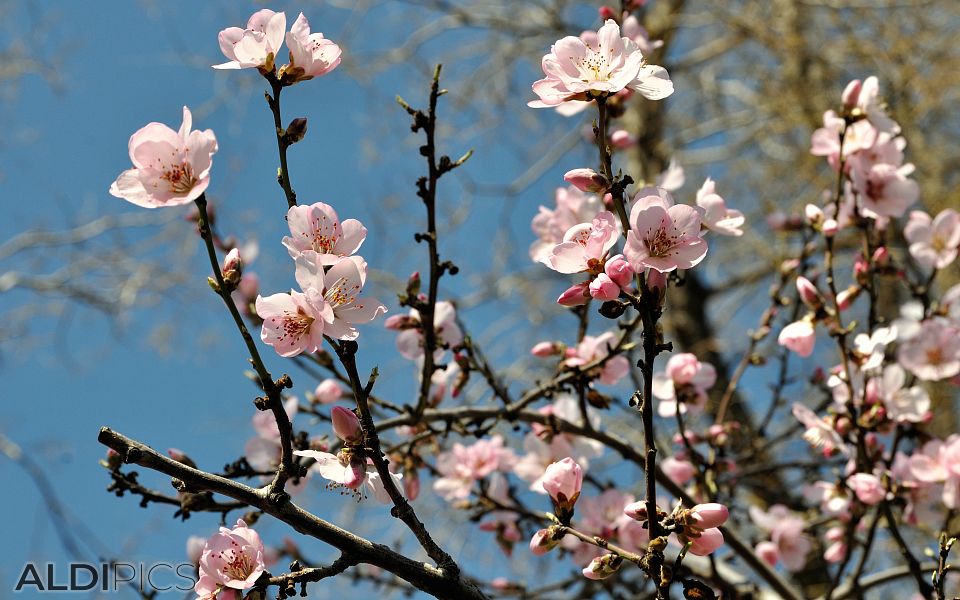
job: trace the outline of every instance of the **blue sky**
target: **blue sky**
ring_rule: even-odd
[[[268,293],[293,286],[292,270],[282,246],[284,199],[273,178],[276,160],[271,117],[261,95],[264,87],[255,72],[214,72],[209,65],[223,61],[215,39],[220,28],[242,24],[260,4],[224,2],[194,3],[50,3],[40,13],[18,8],[9,22],[16,29],[48,24],[42,55],[57,57],[57,86],[35,75],[25,76],[9,106],[6,126],[16,134],[2,144],[3,240],[27,228],[63,229],[102,215],[120,215],[143,210],[107,195],[108,184],[129,165],[126,144],[131,133],[151,120],[178,127],[183,104],[193,108],[195,128],[213,128],[219,140],[209,197],[218,206],[223,232],[257,236],[261,254],[254,265]],[[138,508],[136,499],[107,495],[108,476],[96,463],[105,454],[95,437],[103,424],[161,449],[180,447],[211,470],[237,458],[249,436],[254,389],[243,375],[246,355],[226,312],[206,287],[207,266],[197,239],[177,212],[169,245],[142,251],[151,260],[179,254],[172,266],[186,282],[168,298],[114,320],[86,308],[29,320],[26,336],[3,348],[4,402],[0,403],[0,431],[22,446],[50,478],[69,513],[116,556],[137,561],[180,561],[187,536],[215,532],[217,517],[198,515],[181,524],[166,507]],[[423,105],[427,81],[421,68],[404,67],[379,75],[372,87],[361,87],[341,69],[323,79],[301,84],[284,92],[284,119],[305,115],[310,122],[307,140],[290,150],[292,180],[303,202],[322,200],[335,206],[343,218],[360,218],[372,231],[363,253],[373,268],[388,271],[401,280],[422,264],[425,250],[408,243],[422,214],[412,186],[422,167],[405,115],[391,99],[398,92],[415,105]],[[0,477],[13,491],[4,502],[6,543],[0,551],[0,588],[8,590],[27,560],[62,563],[68,560],[35,488],[22,470],[8,460],[0,460]],[[512,262],[525,268],[528,224],[539,203],[551,201],[552,185],[543,182],[518,199],[478,198],[460,227],[481,233],[456,243],[440,243],[444,255],[463,265],[483,268],[495,239],[492,233],[503,222],[518,235],[519,252]],[[391,372],[380,385],[413,394],[412,366],[390,354],[394,337],[376,325],[364,329],[361,369],[377,363]],[[492,144],[502,132],[480,131],[479,154],[470,162],[470,177],[507,181],[524,169],[516,153]],[[304,7],[314,27],[334,40],[350,14],[330,7]],[[357,35],[345,49],[345,61],[407,35],[395,30],[384,37]],[[305,502],[327,515],[356,509],[317,485]],[[35,264],[63,264],[74,257],[51,255],[55,247],[12,264],[25,271]],[[382,541],[403,537],[391,524],[375,521],[359,530]],[[314,385],[266,349],[267,365],[277,374],[289,367],[301,393]],[[371,291],[396,311],[395,288],[381,281]],[[155,235],[157,227],[123,232],[123,242],[135,245]],[[258,527],[268,541],[278,542],[285,530],[265,518]],[[37,300],[30,295],[15,293],[3,296],[5,311]],[[166,352],[158,351],[154,342],[159,326],[172,327]],[[451,177],[443,192],[455,209],[462,193]],[[480,323],[498,313],[488,306],[466,317]],[[144,483],[168,492],[165,479],[142,474]],[[551,115],[545,117],[560,134],[574,125]],[[319,559],[333,554],[316,543],[307,547]],[[447,280],[453,291],[465,289],[469,279]],[[291,23],[298,8],[278,2]],[[372,145],[380,152],[376,163],[364,160]],[[466,147],[447,147],[443,150],[457,157]],[[441,527],[452,527],[449,517],[441,516]]]

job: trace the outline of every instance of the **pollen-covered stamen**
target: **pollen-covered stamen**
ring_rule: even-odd
[[[663,257],[677,254],[676,247],[684,240],[684,234],[680,232],[674,227],[667,227],[665,223],[661,223],[660,227],[655,230],[651,228],[647,230],[644,241],[650,255],[658,257]]]
[[[174,164],[163,170],[161,178],[168,182],[171,191],[177,194],[184,194],[190,191],[194,186],[196,182],[193,172],[192,166],[186,162]]]
[[[241,547],[235,540],[231,539],[230,543],[234,547],[220,552],[220,557],[225,563],[223,569],[224,574],[235,580],[246,580],[253,571],[253,564],[250,556],[243,552]]]
[[[331,286],[327,290],[324,295],[325,300],[335,309],[341,306],[351,304],[357,299],[361,289],[359,285],[355,284],[351,285],[348,281],[346,277],[341,277]]]
[[[285,340],[288,336],[294,339],[299,339],[307,333],[316,319],[306,314],[302,308],[298,308],[297,313],[285,311],[282,318],[280,329],[282,333],[279,340]],[[272,321],[275,323],[279,320],[273,317]]]
[[[334,220],[333,226],[328,228],[327,223],[328,217],[320,211],[320,214],[313,217],[312,221],[311,234],[304,232],[302,235],[308,239],[314,251],[323,254],[330,254],[340,237],[336,234],[337,224]],[[329,228],[331,231],[330,235],[325,235]]]

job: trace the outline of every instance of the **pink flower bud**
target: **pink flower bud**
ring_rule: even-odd
[[[419,320],[416,319],[408,315],[392,315],[384,320],[384,327],[391,330],[404,330],[413,328],[419,325]]]
[[[617,299],[620,294],[620,287],[608,276],[604,273],[600,273],[589,285],[589,293],[594,298],[603,301],[608,301]]]
[[[531,355],[543,358],[557,355],[563,353],[565,346],[556,342],[551,342],[545,341],[536,344],[531,350]]]
[[[314,391],[313,401],[317,403],[326,404],[330,404],[335,402],[341,398],[343,391],[339,382],[333,379],[326,379],[319,384]]]
[[[807,357],[811,355],[814,347],[816,335],[813,325],[808,320],[801,320],[792,323],[784,327],[778,337],[778,343],[796,353],[802,357]]]
[[[839,230],[839,226],[838,222],[834,219],[830,218],[831,219],[827,219],[823,222],[822,229],[823,234],[828,237],[833,237]]]
[[[643,522],[647,520],[647,510],[645,501],[636,501],[624,506],[623,512],[625,515],[637,521]]]
[[[648,289],[657,293],[660,298],[664,296],[667,286],[667,274],[653,269],[648,269],[645,278],[645,282]]]
[[[713,444],[717,446],[724,446],[729,440],[729,435],[725,427],[720,424],[713,424],[708,429],[708,434]]]
[[[851,110],[857,106],[862,86],[861,80],[857,79],[848,83],[841,95],[842,104],[844,109]]]
[[[589,291],[589,282],[584,282],[572,286],[563,292],[557,299],[557,303],[563,306],[571,307],[586,304],[589,300],[590,296]]]
[[[698,504],[690,509],[695,526],[704,529],[715,528],[725,523],[729,515],[729,510],[725,505],[718,503],[707,503],[705,504]]]
[[[335,406],[331,411],[331,419],[334,431],[337,436],[346,443],[351,444],[357,444],[363,442],[363,433],[360,421],[354,412],[341,406]]]
[[[605,263],[604,272],[607,276],[621,288],[625,289],[629,287],[634,276],[634,270],[621,254],[612,257]]]
[[[824,214],[821,208],[813,204],[807,204],[804,209],[805,218],[810,225],[816,226],[822,223],[824,219]]]
[[[531,552],[535,555],[542,555],[548,552],[557,546],[561,540],[555,540],[553,528],[537,530],[531,539],[529,545]]]
[[[420,480],[417,472],[414,468],[406,471],[403,481],[404,493],[408,500],[414,501],[419,495],[420,487],[421,489]]]
[[[618,556],[614,554],[606,554],[595,558],[582,571],[584,577],[594,580],[604,579],[614,574],[619,568],[622,563],[622,559]]]
[[[872,256],[873,263],[879,267],[885,267],[889,266],[890,260],[890,254],[888,250],[885,246],[878,246],[875,250]]]
[[[759,558],[772,567],[776,566],[780,559],[780,554],[778,545],[771,541],[764,541],[757,544],[755,548],[755,552]]]
[[[196,468],[196,464],[187,454],[180,450],[175,448],[169,448],[168,451],[168,455],[174,460],[189,467]]]
[[[819,310],[823,304],[823,300],[815,285],[810,280],[803,276],[798,276],[796,282],[796,286],[800,297],[804,304],[813,310]]]
[[[843,311],[848,309],[852,303],[861,292],[861,287],[853,285],[837,294],[837,302],[839,310]]]
[[[551,497],[559,513],[570,513],[580,494],[583,477],[582,469],[570,456],[553,463],[546,468],[543,479],[543,488]]]
[[[699,537],[692,540],[692,544],[689,549],[689,553],[701,556],[705,556],[711,554],[723,544],[724,540],[722,533],[717,528],[710,528],[703,531]]]
[[[619,129],[610,133],[610,142],[613,147],[621,150],[628,149],[635,146],[637,142],[635,138],[629,134],[626,130]]]
[[[612,7],[606,6],[601,6],[599,9],[599,16],[602,21],[605,21],[609,19],[616,19],[616,14]]]
[[[564,175],[563,179],[581,191],[593,193],[603,193],[610,186],[604,176],[591,169],[585,168],[570,170]]]

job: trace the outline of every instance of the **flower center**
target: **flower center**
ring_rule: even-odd
[[[321,214],[317,217],[314,217],[312,225],[313,237],[312,235],[311,245],[314,250],[321,254],[330,254],[340,238],[335,233],[336,228],[336,221],[333,228],[334,232],[329,236],[322,233],[326,229],[325,224],[327,219],[327,215]]]
[[[324,297],[331,305],[335,309],[341,306],[353,303],[356,299],[361,289],[359,285],[349,286],[346,277],[341,277],[325,292]]]
[[[668,256],[675,253],[674,249],[678,244],[682,236],[677,234],[676,232],[672,233],[668,232],[665,227],[662,226],[655,231],[649,229],[644,241],[651,256],[662,257]]]
[[[284,316],[282,328],[283,330],[283,338],[289,336],[298,339],[304,336],[311,326],[315,319],[304,312],[302,308],[298,308],[297,313],[295,314],[287,312]]]
[[[194,186],[196,179],[193,174],[193,170],[191,164],[185,163],[172,165],[169,169],[164,172],[161,178],[168,182],[171,191],[178,194],[183,194],[189,192]]]

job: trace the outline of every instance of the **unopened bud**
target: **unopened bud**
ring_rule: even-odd
[[[286,129],[284,136],[284,141],[287,146],[297,143],[303,139],[307,130],[307,118],[295,118],[290,123]]]
[[[564,176],[564,180],[580,190],[585,192],[594,193],[603,193],[608,189],[609,183],[604,176],[591,169],[585,168],[570,170]]]
[[[814,284],[810,280],[803,276],[797,276],[796,285],[799,296],[806,306],[815,311],[820,309],[823,305],[823,300],[819,292]]]
[[[607,554],[594,558],[582,571],[585,578],[596,580],[604,579],[614,574],[620,567],[622,563],[622,558],[615,554]]]
[[[543,358],[556,355],[562,354],[565,348],[564,344],[557,342],[552,342],[544,341],[536,344],[531,350],[531,355]]]
[[[239,253],[239,249],[235,247],[228,252],[225,258],[222,270],[222,274],[224,282],[229,291],[233,291],[238,287],[242,274],[242,260]]]
[[[600,19],[604,21],[611,19],[616,19],[616,14],[614,9],[608,6],[601,6],[598,11]]]

